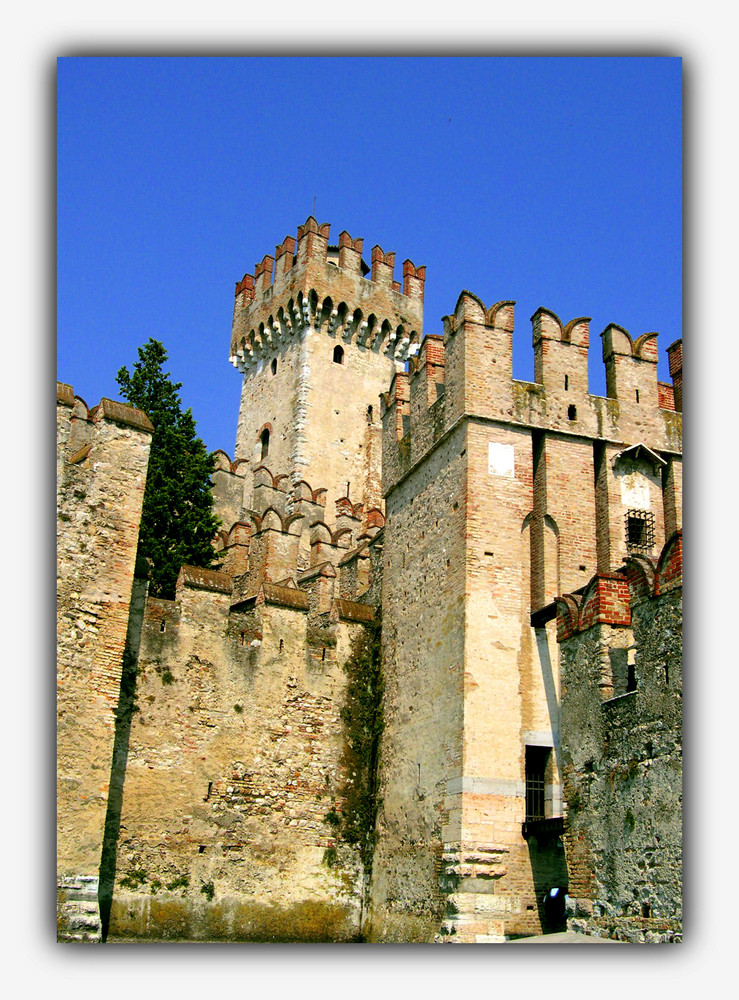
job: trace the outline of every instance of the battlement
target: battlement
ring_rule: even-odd
[[[354,565],[344,570],[354,552],[366,549],[367,543],[384,527],[384,515],[378,507],[368,507],[345,496],[335,502],[335,517],[332,523],[326,521],[326,489],[313,487],[305,479],[292,483],[287,475],[274,473],[262,464],[251,472],[251,507],[240,507],[239,516],[218,532],[212,544],[219,555],[222,572],[202,571],[211,589],[217,589],[227,581],[241,576],[238,592],[255,594],[262,584],[278,582],[292,576],[304,581],[317,575],[330,576],[333,581],[327,590],[330,600],[340,593],[346,598],[361,595],[370,585],[367,567],[358,576]],[[214,479],[220,479],[216,506],[220,516],[237,509],[222,480],[227,477],[238,487],[244,483],[245,464],[232,462],[226,452],[218,451]],[[337,567],[335,572],[318,574],[319,569],[326,566]],[[196,586],[189,576],[184,582]]]
[[[682,530],[676,530],[665,543],[657,560],[640,554],[628,557],[622,570],[617,573],[599,573],[594,575],[581,594],[565,594],[556,597],[557,619],[557,639],[560,643],[599,624],[618,626],[631,626],[631,608],[643,600],[651,600],[682,587]]]
[[[472,292],[462,291],[453,314],[443,317],[444,337],[425,335],[406,372],[398,372],[382,399],[383,437],[383,489],[385,494],[463,415],[587,438],[620,441],[641,440],[654,450],[678,454],[681,450],[682,361],[680,340],[669,348],[673,387],[657,381],[657,333],[646,333],[634,340],[624,328],[612,323],[601,333],[608,397],[591,395],[588,386],[589,317],[581,316],[564,323],[553,311],[540,307],[531,318],[536,382],[530,383],[513,379],[514,301],[503,300],[488,308]]]
[[[288,347],[308,328],[324,332],[335,339],[404,361],[419,343],[422,330],[425,267],[416,267],[410,259],[403,262],[403,283],[394,280],[395,252],[385,252],[378,244],[372,248],[370,271],[362,257],[363,241],[343,231],[336,246],[329,246],[330,224],[319,224],[312,216],[297,230],[297,241],[289,235],[276,247],[274,255],[267,254],[255,266],[253,274],[247,274],[236,284],[230,362],[243,373],[250,372]]]

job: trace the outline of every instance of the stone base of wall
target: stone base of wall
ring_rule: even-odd
[[[57,882],[57,938],[58,942],[100,943],[102,939],[102,931],[98,895],[98,876],[61,876]]]
[[[591,937],[609,939],[636,944],[682,943],[682,926],[677,921],[658,917],[640,917],[615,913],[604,913],[599,906],[588,899],[579,899],[567,897],[567,927],[568,931],[584,934]]]
[[[150,897],[116,895],[112,905],[108,941],[131,940],[282,943],[345,943],[358,941],[360,937],[360,909],[357,901],[333,902],[322,900],[305,900],[282,906],[231,897],[208,903],[165,893]]]

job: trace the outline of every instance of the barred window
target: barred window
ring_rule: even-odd
[[[632,509],[627,511],[625,519],[626,529],[626,542],[628,550],[645,553],[651,552],[654,544],[654,515],[649,511]]]
[[[525,746],[525,761],[526,822],[545,819],[545,780],[550,748],[537,746]]]

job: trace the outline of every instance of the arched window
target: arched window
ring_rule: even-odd
[[[261,449],[261,459],[263,462],[267,458],[269,451],[269,442],[270,436],[269,429],[265,428],[260,435]]]
[[[340,345],[336,345],[333,352],[333,359],[334,363],[340,364],[340,365],[344,363],[344,349]]]
[[[277,369],[277,359],[273,358],[271,362],[271,372],[273,376],[276,375]]]

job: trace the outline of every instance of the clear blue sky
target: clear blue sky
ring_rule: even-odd
[[[57,65],[57,265],[58,337],[57,376],[93,405],[103,396],[118,398],[115,374],[150,336],[162,341],[169,354],[169,368],[208,448],[233,453],[241,376],[228,362],[234,284],[311,214],[332,225],[333,241],[343,229],[365,240],[366,259],[374,243],[396,252],[396,280],[406,257],[427,268],[424,331],[437,334],[463,288],[490,304],[502,299],[517,300],[513,376],[533,380],[530,316],[544,305],[565,321],[591,315],[590,392],[606,394],[599,333],[611,321],[625,327],[635,338],[648,330],[660,333],[659,379],[669,381],[665,348],[682,335],[681,292],[681,60],[676,58],[224,58],[62,58]]]

